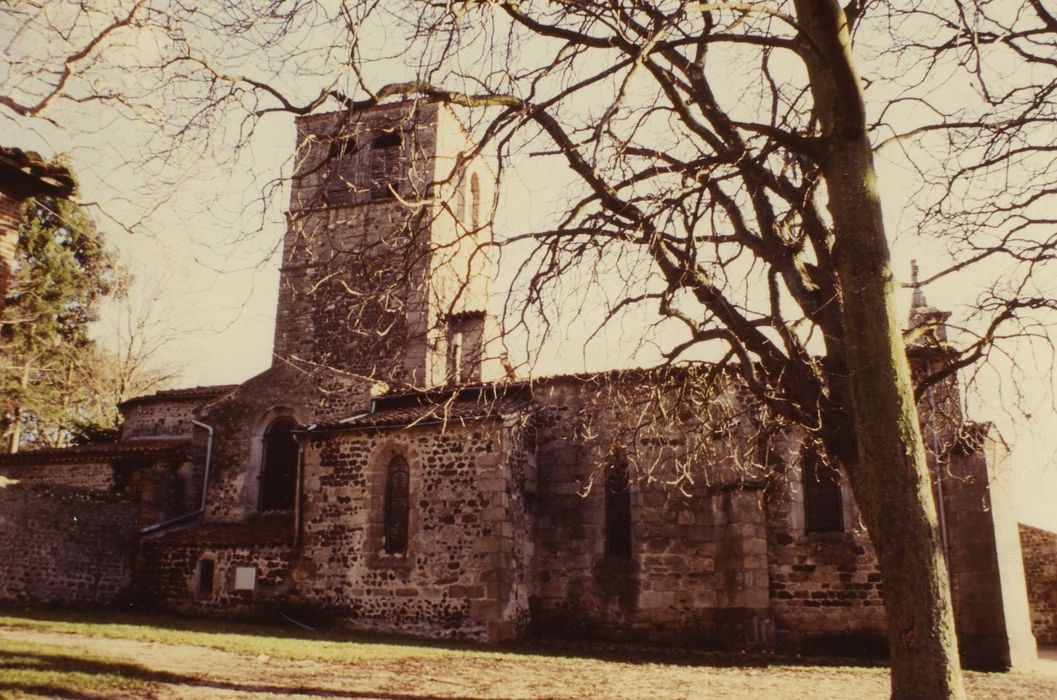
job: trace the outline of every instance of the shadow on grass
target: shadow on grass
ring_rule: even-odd
[[[568,637],[538,637],[489,645],[464,641],[432,640],[394,634],[350,632],[332,621],[311,618],[301,621],[279,612],[271,616],[261,615],[251,621],[246,618],[231,619],[179,617],[159,613],[110,609],[104,610],[13,610],[0,607],[0,615],[47,622],[137,626],[176,631],[215,634],[238,634],[256,637],[312,642],[348,643],[375,646],[387,645],[457,652],[498,653],[520,656],[587,659],[637,665],[645,664],[702,667],[766,668],[771,666],[874,667],[886,666],[885,662],[876,656],[876,649],[850,650],[845,641],[843,647],[818,649],[816,653],[806,656],[765,652],[733,652],[699,644],[677,647],[638,643],[585,640]],[[311,630],[305,628],[304,622],[311,622]]]
[[[299,695],[315,697],[366,698],[385,698],[391,700],[480,700],[472,696],[387,693],[376,691],[367,692],[311,687],[294,684],[289,685],[232,683],[149,669],[139,664],[107,660],[94,660],[56,653],[24,652],[7,653],[0,651],[0,690],[8,689],[60,698],[82,700],[99,698],[102,694],[84,692],[59,683],[38,682],[14,679],[4,672],[14,671],[67,676],[74,674],[85,676],[111,677],[118,676],[123,679],[140,683],[178,685],[235,692],[240,694]],[[102,693],[107,683],[99,683],[98,687]]]

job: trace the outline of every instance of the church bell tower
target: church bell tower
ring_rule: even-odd
[[[327,371],[400,389],[479,381],[487,376],[499,359],[488,349],[499,333],[487,312],[495,178],[453,112],[445,105],[403,102],[366,109],[306,116],[298,119],[296,159],[280,283],[273,360],[317,373]]]

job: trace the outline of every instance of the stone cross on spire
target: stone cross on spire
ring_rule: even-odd
[[[913,290],[913,294],[909,317],[909,327],[913,332],[912,339],[908,342],[912,346],[918,346],[946,342],[947,338],[946,322],[951,314],[928,305],[921,287],[919,276],[919,267],[916,260],[911,260],[911,286]]]
[[[911,263],[911,271],[912,279],[911,284],[913,291],[912,303],[911,308],[916,309],[927,306],[925,298],[919,282],[919,267],[915,258]]]

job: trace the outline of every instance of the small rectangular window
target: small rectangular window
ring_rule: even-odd
[[[201,595],[211,595],[213,591],[215,571],[215,562],[210,559],[204,559],[199,562],[198,577],[198,593]]]

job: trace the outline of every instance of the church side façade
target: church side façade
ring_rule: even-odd
[[[884,584],[846,483],[838,472],[817,461],[795,429],[772,430],[769,418],[732,375],[713,368],[667,368],[518,380],[505,367],[498,324],[488,313],[494,177],[453,114],[441,105],[404,103],[298,119],[297,164],[283,255],[272,367],[241,385],[164,391],[124,403],[125,424],[120,442],[0,457],[0,473],[20,483],[0,488],[0,527],[40,533],[0,547],[0,601],[96,605],[130,598],[156,608],[198,614],[282,614],[299,619],[330,619],[357,629],[492,642],[531,635],[559,635],[787,650],[827,647],[866,653],[885,648]],[[963,655],[970,666],[1025,666],[1036,655],[1017,525],[1002,488],[1002,442],[986,425],[965,423],[953,381],[940,389],[922,423],[937,447],[937,488]],[[19,562],[53,532],[72,542],[110,530],[113,546],[77,579],[62,552],[30,569]],[[942,329],[944,315],[915,299],[915,314]],[[68,504],[61,508],[24,507],[34,499]],[[928,349],[911,349],[918,364],[930,362]],[[84,515],[75,526],[64,520],[72,509]]]

